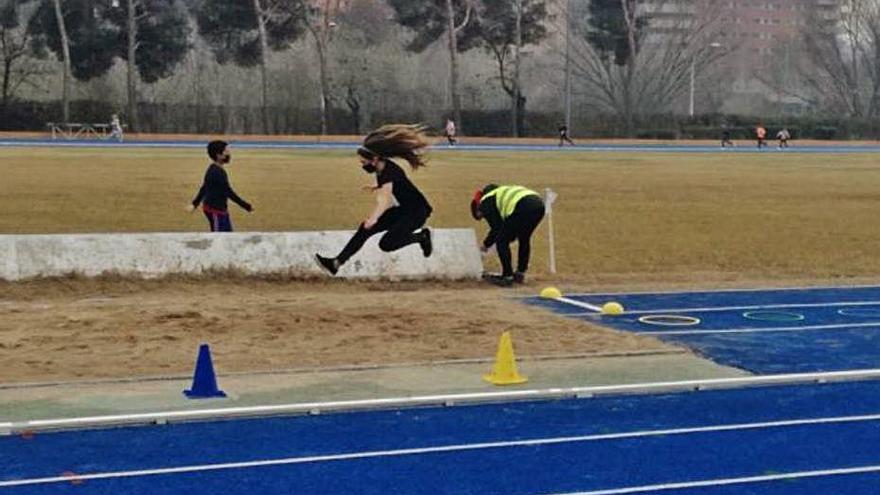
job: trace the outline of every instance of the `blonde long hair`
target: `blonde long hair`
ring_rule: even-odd
[[[430,143],[424,133],[425,127],[421,125],[399,124],[388,124],[380,127],[369,133],[364,140],[363,144],[356,152],[367,160],[377,156],[384,158],[398,157],[407,161],[414,170],[426,165],[426,161],[423,155],[425,149]]]

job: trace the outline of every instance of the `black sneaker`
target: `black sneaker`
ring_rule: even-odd
[[[524,284],[525,282],[525,273],[523,272],[515,272],[513,275],[513,281],[516,283],[520,284]]]
[[[433,251],[433,240],[432,242],[433,232],[428,228],[423,228],[420,232],[421,239],[420,239],[419,243],[423,253],[424,257],[430,257]]]
[[[508,276],[492,274],[490,275],[484,276],[484,279],[496,286],[503,287],[511,287],[514,282],[513,276]]]
[[[334,258],[324,257],[316,253],[314,258],[320,267],[331,275],[335,275],[339,269],[339,265],[338,261]]]

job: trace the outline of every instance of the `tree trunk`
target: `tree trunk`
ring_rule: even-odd
[[[316,38],[317,51],[319,59],[320,83],[320,107],[321,135],[326,135],[328,131],[329,89],[329,81],[327,73],[327,63],[325,51],[325,40],[321,39],[321,33]]]
[[[140,128],[137,110],[137,101],[136,60],[137,38],[136,7],[137,2],[134,0],[128,0],[128,42],[127,75],[128,117],[130,130],[134,132],[139,132]]]
[[[520,121],[519,113],[520,103],[520,69],[522,37],[522,0],[513,0],[516,20],[515,24],[514,53],[514,64],[513,91],[511,95],[511,125],[512,137],[517,138],[521,136],[519,123]]]
[[[53,0],[56,20],[61,38],[63,61],[63,75],[62,98],[62,113],[64,122],[70,122],[69,101],[69,93],[71,70],[69,40],[67,35],[66,28],[61,5],[61,0]]]
[[[261,114],[263,133],[269,134],[268,117],[268,79],[267,70],[269,49],[265,24],[265,16],[259,0],[253,0],[253,6],[258,26],[258,34],[260,42],[261,52],[260,62],[261,78]]]
[[[516,123],[518,132],[518,137],[525,137],[525,111],[527,100],[528,99],[520,94],[518,98],[517,109],[517,119]]]
[[[457,45],[455,19],[455,11],[453,5],[453,0],[446,0],[448,28],[448,46],[450,57],[450,69],[449,88],[453,109],[453,119],[456,125],[458,134],[463,134],[464,126],[461,117],[461,108],[458,90],[458,74]]]
[[[571,47],[571,16],[570,12],[571,6],[571,0],[566,0],[565,9],[565,81],[564,110],[564,123],[567,129],[571,132],[572,82]]]
[[[350,83],[347,89],[346,103],[351,113],[353,126],[354,134],[359,135],[361,132],[361,105],[356,93]]]
[[[327,135],[329,128],[329,118],[331,110],[330,85],[330,80],[327,51],[329,50],[332,31],[335,28],[336,24],[333,18],[339,10],[340,0],[324,0],[322,7],[322,14],[319,29],[311,31],[315,37],[318,50],[320,77],[320,99],[321,121],[321,135]]]
[[[621,0],[621,4],[624,16],[626,27],[628,47],[628,55],[625,66],[625,79],[623,84],[624,94],[624,105],[626,132],[627,137],[634,137],[634,118],[633,83],[635,75],[635,67],[637,54],[635,17],[635,13],[630,7],[629,0]]]
[[[10,87],[12,73],[11,72],[12,60],[8,58],[4,60],[4,69],[2,85],[2,100],[0,100],[0,105],[4,110],[7,107],[9,99],[9,85]]]
[[[201,76],[202,74],[202,69],[201,58],[196,55],[193,59],[195,66],[195,70],[193,82],[196,102],[195,129],[196,133],[204,133],[202,122],[203,107],[202,80]]]
[[[635,111],[633,99],[633,88],[632,86],[634,73],[634,62],[631,57],[625,68],[626,75],[624,77],[623,88],[625,131],[625,135],[630,138],[635,137],[635,122],[634,115]]]

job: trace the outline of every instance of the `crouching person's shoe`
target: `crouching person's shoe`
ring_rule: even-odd
[[[491,274],[484,276],[484,279],[490,283],[499,287],[511,287],[514,282],[513,276],[509,276],[494,274]]]

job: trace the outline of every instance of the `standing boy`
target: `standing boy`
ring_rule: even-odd
[[[200,204],[207,219],[212,232],[232,232],[233,229],[227,206],[227,200],[230,199],[248,212],[254,211],[252,205],[239,197],[231,187],[225,167],[231,162],[231,156],[228,143],[218,140],[210,142],[207,146],[207,152],[212,161],[206,171],[203,182],[196,196],[192,201],[190,211],[194,211]]]

